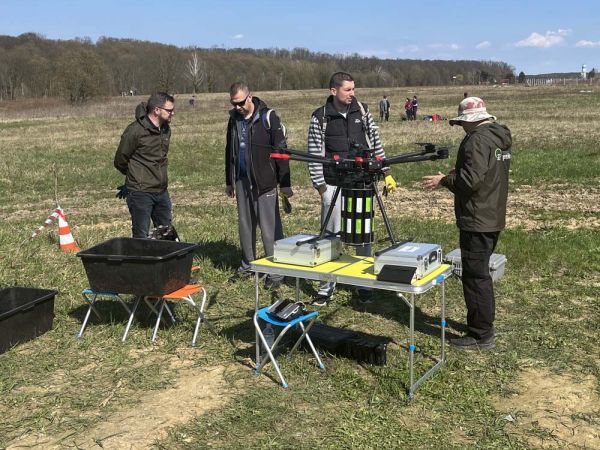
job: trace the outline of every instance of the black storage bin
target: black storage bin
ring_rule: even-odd
[[[109,292],[149,296],[161,296],[177,290],[189,283],[194,250],[198,247],[198,244],[148,239],[128,238],[113,238],[76,254],[81,258],[92,290],[102,292]]]
[[[54,316],[54,299],[57,293],[55,290],[21,287],[11,287],[0,290],[0,353],[5,352],[15,345],[33,339],[51,329]]]

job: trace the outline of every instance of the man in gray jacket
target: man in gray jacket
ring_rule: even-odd
[[[142,103],[137,106],[135,113],[136,120],[129,125],[122,134],[120,142],[114,158],[114,165],[126,178],[125,184],[118,196],[122,198],[126,198],[132,221],[132,234],[134,238],[147,238],[151,219],[155,226],[164,225],[170,225],[172,220],[172,206],[167,188],[168,184],[168,154],[171,132],[169,125],[174,114],[174,98],[168,94],[160,92],[150,96],[147,103]]]
[[[450,344],[463,349],[476,349],[487,350],[494,347],[495,298],[492,280],[489,271],[489,259],[495,248],[501,231],[505,228],[505,223],[512,138],[508,128],[495,122],[495,117],[487,113],[483,100],[477,97],[466,97],[459,105],[459,115],[449,121],[451,125],[461,125],[466,134],[460,145],[455,166],[447,175],[441,174],[423,177],[423,186],[434,190],[442,185],[454,193],[456,222],[460,232],[460,241],[463,291],[467,309],[467,319],[468,333],[463,337],[450,339]]]

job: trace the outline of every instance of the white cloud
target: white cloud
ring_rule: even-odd
[[[359,55],[366,57],[382,57],[387,56],[389,55],[389,51],[384,49],[374,49],[370,50],[363,50],[358,52]]]
[[[397,52],[402,53],[414,53],[419,51],[419,47],[415,45],[406,45],[408,46],[399,47],[397,50]]]
[[[242,34],[237,34],[233,36],[232,35],[231,39],[235,39],[236,40],[241,39],[245,36]]]
[[[600,41],[595,41],[597,42],[586,40],[579,40],[575,45],[576,47],[591,48],[599,48],[600,46]]]
[[[428,45],[429,48],[434,49],[454,50],[458,50],[462,47],[460,45],[453,43],[449,44],[432,44]]]
[[[562,44],[564,41],[564,37],[570,34],[571,30],[569,29],[559,29],[556,31],[548,31],[543,35],[537,32],[533,32],[525,39],[517,42],[514,46],[521,47],[529,47],[548,48],[556,46]]]
[[[486,40],[481,42],[474,47],[477,49],[485,49],[490,47],[491,46],[491,42]]]

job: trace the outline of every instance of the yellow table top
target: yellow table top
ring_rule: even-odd
[[[336,271],[335,274],[341,276],[347,276],[371,280],[376,280],[376,276],[374,272],[374,260],[371,256],[360,260],[351,265]],[[446,264],[442,264],[437,268],[423,278],[412,282],[411,285],[416,286],[421,286],[436,278],[441,274],[447,270],[450,266]]]
[[[345,267],[353,264],[365,258],[366,257],[360,257],[342,254],[340,258],[314,267],[297,265],[273,262],[273,257],[267,257],[257,260],[251,262],[252,266],[275,267],[285,269],[300,270],[312,273],[331,274]]]
[[[373,257],[367,257],[353,256],[344,254],[338,259],[313,267],[273,262],[273,257],[268,257],[256,260],[251,263],[254,268],[260,269],[260,267],[286,269],[308,273],[317,274],[330,274],[338,276],[345,276],[365,280],[376,281],[376,276],[374,273]],[[451,266],[447,264],[443,264],[423,278],[412,282],[411,286],[422,286],[430,282],[449,269]]]

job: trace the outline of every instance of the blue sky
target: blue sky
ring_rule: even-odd
[[[147,40],[183,46],[213,47],[291,48],[300,47],[328,53],[356,53],[383,58],[501,60],[513,65],[518,73],[522,70],[527,74],[580,71],[582,64],[600,69],[600,0],[492,1],[413,1],[339,0],[330,2],[310,0],[287,1],[283,0],[248,1],[232,0],[215,1],[163,0],[127,1],[104,0],[96,1],[57,0],[0,0],[0,34],[15,36],[25,32],[35,32],[54,39],[70,39],[76,37],[90,37],[93,41],[102,36]]]

